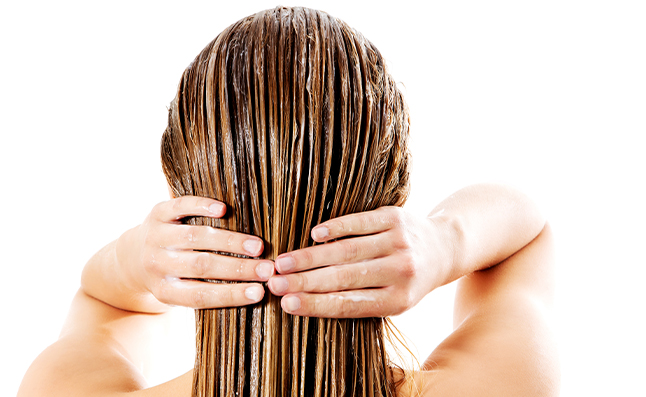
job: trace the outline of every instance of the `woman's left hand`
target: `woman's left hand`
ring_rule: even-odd
[[[452,258],[444,237],[442,224],[433,217],[428,218],[414,216],[397,207],[383,207],[376,210],[353,214],[329,220],[312,228],[312,239],[322,244],[283,254],[276,258],[275,264],[278,274],[269,279],[268,286],[273,294],[283,296],[281,303],[284,310],[292,314],[305,316],[342,318],[357,317],[379,317],[399,314],[413,307],[428,293],[444,283],[450,270]]]

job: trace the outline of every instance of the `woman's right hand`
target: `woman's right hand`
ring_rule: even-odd
[[[263,242],[260,238],[213,227],[181,224],[181,219],[190,216],[221,218],[227,213],[225,204],[209,198],[190,196],[184,196],[160,203],[155,206],[142,224],[126,232],[117,240],[115,248],[117,271],[122,274],[121,281],[132,293],[134,300],[138,301],[139,311],[156,312],[165,311],[169,305],[184,306],[198,309],[241,306],[258,302],[264,297],[264,288],[259,282],[267,281],[274,273],[274,263],[269,260],[249,259],[217,254],[214,251],[257,257],[263,252]],[[210,283],[203,279],[216,280],[247,281],[249,283]]]

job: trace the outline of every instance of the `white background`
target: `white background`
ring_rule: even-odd
[[[558,295],[554,320],[560,346],[563,396],[643,395],[646,352],[644,310],[645,173],[646,91],[646,12],[641,1],[503,1],[359,2],[345,1],[304,1],[300,4],[321,9],[348,22],[374,42],[387,59],[393,76],[404,86],[412,117],[413,189],[408,210],[423,215],[452,191],[475,182],[504,182],[521,188],[542,205],[555,230],[558,246]],[[0,75],[1,257],[0,395],[15,395],[22,376],[39,352],[56,340],[85,262],[95,251],[143,219],[155,203],[167,198],[159,160],[159,141],[181,72],[199,51],[224,28],[244,16],[277,5],[272,2],[139,2],[131,1],[99,2],[41,1],[0,6]],[[394,320],[416,346],[422,361],[451,330],[452,286],[432,292],[415,310]],[[159,345],[159,357],[167,371],[159,377],[179,375],[191,367],[192,315],[184,311],[177,316],[184,329]]]

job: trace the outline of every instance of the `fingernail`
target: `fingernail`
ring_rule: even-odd
[[[299,298],[295,296],[287,296],[289,297],[284,297],[282,300],[282,306],[284,310],[288,312],[292,312],[298,310],[301,306],[301,302]]]
[[[288,288],[288,282],[286,278],[284,277],[273,277],[273,278],[269,280],[270,289],[275,293],[281,293],[287,290]]]
[[[281,272],[285,272],[291,270],[295,267],[295,261],[293,257],[289,255],[285,256],[282,256],[277,258],[275,262],[278,270]]]
[[[269,262],[262,262],[256,266],[255,270],[259,278],[263,279],[261,280],[266,280],[270,278],[273,274],[274,267],[273,263]]]
[[[224,205],[220,203],[213,203],[215,204],[211,204],[208,208],[209,212],[210,212],[216,215],[221,215],[224,209]]]
[[[262,241],[255,239],[249,239],[243,242],[243,249],[249,254],[253,256],[254,256],[258,255],[262,245]]]
[[[329,229],[325,226],[316,226],[312,231],[312,235],[314,239],[319,240],[323,239],[329,236]]]
[[[254,302],[256,302],[260,300],[263,294],[263,288],[259,286],[255,285],[247,288],[246,288],[245,292],[245,296],[250,300]]]

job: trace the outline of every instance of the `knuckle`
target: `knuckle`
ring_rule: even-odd
[[[192,264],[192,268],[194,276],[201,278],[208,276],[209,266],[209,253],[199,253],[195,258]]]
[[[414,278],[417,274],[417,267],[414,258],[408,253],[404,254],[399,262],[399,266],[397,266],[398,275],[402,278],[406,279],[410,279]]]
[[[207,293],[203,289],[197,288],[191,291],[189,295],[189,302],[191,306],[191,307],[198,308],[202,308],[206,306],[207,300]]]
[[[238,277],[242,276],[243,278],[248,279],[257,277],[251,262],[243,258],[239,258],[235,266],[235,272]]]
[[[226,239],[226,245],[228,248],[233,247],[236,243],[236,235],[232,234],[233,233],[228,233]],[[222,232],[217,229],[215,229],[215,233],[218,234],[219,234]]]
[[[256,268],[259,263],[252,259],[248,259],[240,258],[235,267],[235,275],[232,277],[237,280],[254,280],[260,278],[256,272]]]
[[[185,226],[187,227],[183,228],[182,235],[183,240],[188,242],[191,243],[196,241],[198,237],[197,237],[199,229],[195,226]]]
[[[296,268],[308,268],[313,264],[314,258],[310,250],[305,249],[298,252],[298,254],[293,254],[293,256],[297,265]]]
[[[363,230],[369,230],[376,231],[374,230],[384,231],[390,228],[390,225],[387,207],[380,207],[375,210],[368,213],[363,213],[360,219],[360,224]]]
[[[286,289],[281,292],[282,294],[302,292],[307,292],[318,291],[319,285],[316,283],[311,283],[307,276],[299,273],[295,273],[284,276],[282,276],[287,283]]]
[[[351,300],[343,298],[342,295],[340,300],[339,298],[339,304],[338,309],[341,316],[345,318],[352,318],[357,317],[358,313],[358,309],[356,303]]]
[[[218,298],[220,306],[224,307],[229,306],[234,306],[237,300],[236,298],[238,295],[243,296],[245,291],[240,287],[236,287],[235,284],[223,284],[223,288],[218,292]]]
[[[157,260],[154,255],[145,253],[142,257],[142,264],[145,271],[149,273],[158,273],[161,269],[161,264]]]
[[[343,249],[343,258],[345,262],[351,261],[357,258],[359,251],[357,244],[351,241],[343,241],[341,242]]]
[[[214,200],[207,197],[195,197],[193,201],[193,205],[196,207],[202,207],[207,208],[212,204]]]
[[[294,274],[287,278],[288,282],[288,291],[310,291],[311,287],[307,277],[302,274]]]
[[[410,248],[410,242],[407,236],[404,231],[399,229],[395,229],[391,235],[391,241],[394,249],[399,250],[404,250]]]
[[[407,219],[406,212],[400,207],[391,206],[387,208],[387,212],[385,216],[387,220],[386,222],[390,225],[391,228],[400,229],[404,227],[406,223],[406,217]]]
[[[336,235],[341,234],[346,231],[344,221],[341,219],[334,219],[327,222],[327,226],[330,230],[331,234],[332,234]]]
[[[373,224],[377,223],[378,217],[376,217],[372,214],[368,214],[364,213],[359,215],[358,220],[361,230],[368,230],[372,229]]]
[[[342,267],[337,267],[335,274],[335,280],[338,287],[342,289],[346,289],[355,285],[356,283],[356,278],[352,272]]]
[[[388,206],[378,207],[374,212],[375,217],[375,221],[380,222],[384,222],[388,220],[392,211],[392,207]]]
[[[403,223],[405,220],[405,216],[406,214],[402,207],[390,206],[392,207],[388,207],[389,212],[394,221],[398,223]]]

